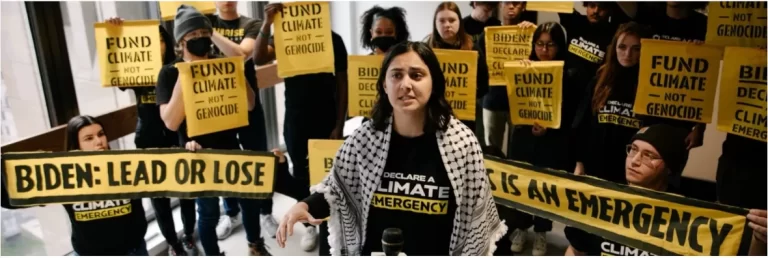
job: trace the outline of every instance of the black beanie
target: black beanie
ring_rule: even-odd
[[[685,140],[689,133],[689,131],[680,128],[665,124],[656,124],[640,129],[632,138],[631,142],[638,140],[645,141],[654,147],[660,155],[666,166],[671,172],[670,177],[674,179],[681,175],[688,159],[689,152],[685,143]]]
[[[176,43],[180,42],[183,37],[188,33],[201,28],[206,29],[212,32],[212,26],[210,20],[192,6],[185,5],[181,5],[177,10],[174,22],[174,36]]]

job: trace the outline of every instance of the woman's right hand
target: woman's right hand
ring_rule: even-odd
[[[185,144],[185,148],[190,151],[194,152],[197,150],[203,149],[202,148],[202,146],[195,141],[193,140],[191,141],[190,141]]]
[[[309,209],[308,205],[304,202],[300,201],[291,208],[282,219],[277,231],[276,236],[277,242],[280,247],[284,249],[287,236],[292,236],[294,227],[297,222],[307,222],[313,225],[319,225],[324,221],[320,219],[316,219],[312,217],[308,210]]]
[[[531,66],[531,61],[527,59],[521,59],[523,60],[519,60],[519,63],[523,66],[527,67]]]
[[[265,25],[271,25],[274,21],[274,19],[275,15],[283,9],[283,4],[281,3],[271,3],[266,6],[264,10],[265,10],[265,16],[266,18],[264,22]]]
[[[523,29],[532,28],[536,28],[537,26],[535,24],[528,21],[523,21],[516,25]]]
[[[105,19],[105,23],[107,23],[117,26],[123,25],[122,24],[124,20],[122,18],[118,17],[111,17],[106,20]]]

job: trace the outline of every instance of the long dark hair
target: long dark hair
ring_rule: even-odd
[[[371,30],[375,21],[379,17],[389,18],[395,25],[395,37],[398,43],[406,41],[410,38],[410,34],[408,30],[408,26],[405,20],[405,15],[406,11],[400,7],[393,7],[386,9],[376,5],[364,13],[361,18],[363,25],[361,33],[361,41],[363,46],[367,49],[374,49],[375,47],[371,42],[372,35]]]
[[[433,31],[430,37],[429,42],[430,47],[435,48],[441,48],[441,46],[449,45],[442,38],[440,35],[436,24],[437,14],[442,11],[445,10],[451,11],[457,14],[458,20],[460,24],[459,29],[457,32],[456,37],[458,41],[461,50],[472,50],[473,46],[472,37],[466,33],[461,13],[458,5],[453,2],[442,2],[436,9],[433,18],[432,23],[433,27]]]
[[[97,124],[104,128],[103,124],[94,118],[90,116],[84,115],[80,115],[82,116],[77,116],[70,119],[67,125],[66,130],[66,137],[65,141],[66,145],[66,150],[69,151],[76,150],[80,150],[79,142],[79,138],[78,136],[79,132],[82,128],[90,125]]]
[[[592,100],[592,112],[595,113],[604,106],[613,89],[618,71],[620,71],[622,67],[617,58],[616,47],[618,43],[618,40],[623,34],[636,36],[639,38],[647,38],[649,34],[649,31],[647,27],[635,22],[628,22],[620,26],[616,32],[608,48],[604,64],[598,69],[597,74],[598,79],[596,83]]]
[[[567,53],[567,41],[563,27],[559,23],[555,22],[547,22],[538,26],[533,35],[532,50],[528,60],[537,61],[541,61],[538,57],[535,52],[536,43],[543,33],[548,33],[553,41],[557,46],[557,53],[553,60],[557,60],[561,61],[565,60]]]
[[[398,56],[413,51],[422,59],[428,68],[432,82],[432,91],[426,107],[426,116],[424,128],[425,133],[430,133],[438,130],[443,131],[447,129],[450,118],[453,114],[452,110],[445,97],[445,79],[438,60],[431,48],[426,43],[418,42],[411,42],[407,41],[398,44],[391,48],[384,58],[377,83],[377,100],[373,107],[372,114],[373,125],[376,130],[383,131],[387,128],[389,119],[393,112],[393,108],[384,89],[387,74],[387,70],[391,62]]]
[[[165,42],[166,48],[162,61],[164,65],[167,64],[172,63],[175,59],[176,61],[175,45],[176,45],[173,38],[162,25],[159,25],[159,29],[162,40]]]

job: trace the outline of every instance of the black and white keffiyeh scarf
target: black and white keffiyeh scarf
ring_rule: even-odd
[[[366,122],[349,137],[337,153],[330,174],[320,183],[312,187],[311,192],[323,193],[331,208],[331,215],[329,219],[329,242],[332,255],[361,255],[365,237],[369,209],[373,193],[380,182],[387,160],[392,128],[392,117],[385,132],[375,130],[371,121]],[[485,170],[481,148],[471,130],[455,118],[451,116],[447,130],[436,132],[438,144],[442,159],[453,189],[457,204],[449,249],[446,254],[468,256],[492,255],[496,247],[495,243],[506,233],[507,227],[499,218]]]

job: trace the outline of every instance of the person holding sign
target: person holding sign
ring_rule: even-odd
[[[362,22],[361,37],[362,46],[366,49],[372,49],[372,54],[381,55],[385,54],[391,47],[401,42],[409,40],[410,36],[407,24],[405,20],[405,10],[399,7],[393,7],[386,9],[376,5],[364,13],[361,18]]]
[[[497,10],[499,2],[491,1],[470,1],[469,4],[473,8],[471,14],[463,18],[461,22],[465,29],[466,33],[471,36],[473,42],[477,42],[484,31],[485,27],[494,26],[501,26],[501,21],[495,17],[493,17],[493,12]]]
[[[389,227],[403,229],[404,250],[405,255],[490,255],[497,241],[506,230],[506,226],[500,221],[492,198],[490,186],[484,167],[480,145],[469,129],[454,117],[445,97],[445,80],[436,56],[426,44],[418,42],[405,42],[392,47],[385,57],[377,83],[378,97],[372,120],[366,122],[349,137],[337,153],[332,170],[321,183],[313,187],[314,194],[290,208],[279,227],[277,241],[283,247],[296,222],[305,221],[315,224],[330,215],[329,231],[334,233],[329,240],[334,255],[368,255],[381,250],[382,232]]]
[[[144,237],[148,226],[141,198],[131,200],[107,200],[68,204],[63,204],[71,223],[71,242],[75,255],[122,256],[149,256]],[[66,141],[67,151],[100,151],[109,150],[108,139],[100,122],[89,116],[77,116],[69,120],[66,129]],[[2,207],[8,209],[19,209],[24,207],[11,206],[5,180],[2,181]]]
[[[167,148],[179,146],[178,135],[165,127],[159,114],[159,109],[156,104],[156,87],[119,87],[120,90],[130,89],[135,93],[137,104],[137,121],[135,137],[134,141],[136,148]],[[176,232],[172,214],[170,198],[151,198],[152,203],[161,232],[169,246],[169,255],[176,256],[196,255],[197,251],[193,236],[196,219],[195,210],[195,203],[193,199],[179,199],[184,227],[184,239],[180,241]],[[160,46],[164,64],[168,64],[177,59],[173,51],[168,51],[168,45],[173,45],[173,39],[161,24],[159,28],[161,38]],[[120,26],[124,20],[118,17],[111,17],[104,22]]]
[[[160,114],[167,128],[178,132],[181,139],[181,144],[191,151],[204,148],[240,150],[240,144],[237,138],[237,130],[233,129],[211,133],[191,138],[187,137],[185,119],[186,115],[182,93],[182,87],[190,87],[190,85],[182,85],[179,76],[179,71],[174,64],[164,65],[158,77],[157,94],[157,102],[160,108]],[[181,57],[177,62],[190,62],[206,60],[216,58],[211,53],[212,42],[211,37],[213,29],[209,20],[191,6],[182,5],[178,8],[174,23],[174,34]],[[198,226],[200,240],[207,255],[220,255],[216,230],[220,215],[218,198],[197,198],[199,219]],[[261,230],[258,220],[260,200],[240,198],[238,200],[243,213],[243,224],[246,232],[250,255],[269,255],[260,236]],[[248,111],[252,110],[256,104],[255,95],[251,86],[246,84],[248,104]],[[255,77],[255,69],[245,69],[246,77]]]
[[[424,40],[434,49],[447,49],[471,51],[479,51],[479,47],[473,43],[470,35],[465,31],[465,27],[460,20],[461,14],[458,6],[453,2],[442,2],[436,9],[434,17],[433,32]],[[482,125],[482,107],[481,105],[483,96],[488,92],[488,74],[486,61],[483,55],[478,55],[476,83],[476,94],[475,121],[470,121],[462,120],[478,137],[479,139],[483,139],[482,132],[482,128],[478,128],[476,121],[480,121],[479,125]]]

